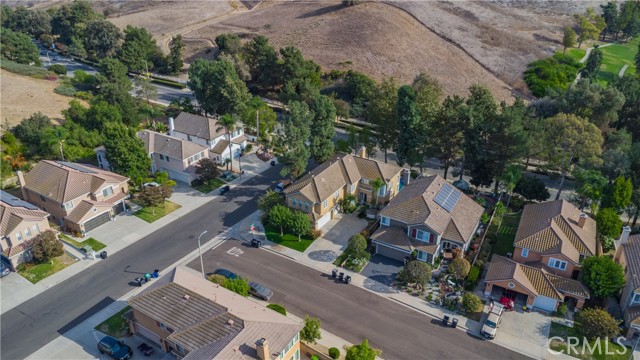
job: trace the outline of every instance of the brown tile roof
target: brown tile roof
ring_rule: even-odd
[[[574,262],[578,264],[580,253],[589,256],[596,254],[596,225],[593,219],[587,218],[583,229],[577,224],[581,213],[575,206],[564,200],[558,200],[541,203],[526,205],[524,209],[514,242],[514,246],[525,248],[543,254],[550,254],[561,253]]]
[[[628,282],[630,282],[634,289],[640,289],[640,234],[639,234],[629,236],[627,243],[623,245],[621,245],[625,255],[627,268],[626,277]]]
[[[0,190],[0,236],[9,236],[22,222],[35,221],[40,221],[47,218],[49,215],[48,213],[39,209],[33,205],[25,201],[21,200],[6,192]]]
[[[630,325],[635,325],[637,328],[640,324],[640,305],[636,306],[632,306],[628,307],[624,314],[624,318],[626,323]]]
[[[90,165],[46,160],[42,160],[35,165],[32,170],[24,175],[25,181],[24,187],[38,194],[42,195],[60,203],[65,203],[69,201],[88,194],[98,192],[104,185],[111,184],[116,185],[129,180],[128,178]]]
[[[422,241],[409,237],[403,229],[398,227],[394,227],[380,226],[371,236],[372,241],[383,244],[388,244],[406,251],[409,253],[414,250],[418,250],[435,255],[438,245],[436,244],[428,244]]]
[[[4,249],[3,250],[3,255],[10,259],[18,255],[31,248],[32,245],[35,239],[35,237],[33,237],[33,238],[25,240],[22,242],[14,246],[10,246]]]
[[[192,156],[207,150],[207,148],[193,142],[183,140],[178,138],[163,134],[147,130],[144,130],[137,133],[138,138],[142,139],[145,144],[145,148],[148,154],[156,153],[176,159],[184,160]]]
[[[182,111],[174,120],[175,127],[175,131],[194,136],[208,140],[212,140],[226,133],[224,129],[216,130],[218,127],[216,119],[187,113]]]
[[[517,282],[535,296],[541,295],[559,300],[564,300],[564,295],[572,295],[584,298],[589,298],[589,292],[582,283],[576,280],[569,279],[551,274],[542,269],[522,264],[498,255],[494,255],[488,267],[487,273],[485,277],[485,281],[490,282],[511,280]]]
[[[222,139],[218,141],[210,151],[214,153],[220,155],[228,148],[229,142],[229,141],[225,139]]]
[[[234,359],[245,359],[236,354],[240,351],[256,359],[255,342],[264,337],[269,341],[269,348],[273,351],[281,351],[302,328],[302,324],[202,278],[200,273],[186,267],[180,266],[128,301],[133,308],[156,320],[164,323],[175,330],[168,338],[191,351],[184,359],[211,359],[215,358]]]
[[[428,177],[414,180],[404,187],[388,205],[382,210],[380,214],[408,225],[424,224],[446,239],[462,242],[467,242],[473,234],[484,210],[483,207],[457,189],[452,190],[460,193],[460,198],[450,213],[433,200],[443,186],[449,182],[436,175]]]

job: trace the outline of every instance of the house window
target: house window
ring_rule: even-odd
[[[378,191],[378,195],[380,196],[384,196],[386,194],[387,190],[387,186],[385,185],[381,187]]]
[[[334,198],[337,199],[339,196],[339,190],[337,190],[334,194]]]
[[[631,302],[632,305],[640,303],[640,293],[633,293],[633,296]]]
[[[527,256],[528,258],[528,250],[527,248],[523,248],[521,252],[522,257],[526,258]]]
[[[164,155],[160,154],[159,153],[160,160],[164,160],[165,159]]]
[[[586,256],[585,254],[580,254],[579,257],[579,263],[583,262],[582,261]]]
[[[424,252],[419,250],[417,256],[418,260],[425,261],[427,260],[427,253]]]
[[[72,201],[70,201],[66,203],[62,206],[65,210],[69,210],[73,208],[74,206]]]
[[[25,230],[25,235],[27,238],[31,237],[32,234],[31,233],[30,229],[27,227]]]
[[[328,205],[328,201],[326,198],[323,202],[323,208],[326,208]]]
[[[301,350],[297,349],[292,358],[292,360],[299,360],[300,358],[300,351]]]
[[[363,184],[369,184],[369,179],[362,178],[361,181]]]
[[[16,239],[19,241],[22,241],[23,239],[21,232],[18,232],[14,235],[16,235]]]
[[[40,231],[38,224],[34,224],[33,227],[32,227],[35,234],[38,234]]]
[[[165,158],[168,163],[170,160],[168,156],[165,157]]]
[[[432,235],[428,232],[423,231],[421,230],[417,230],[415,238],[421,240],[426,241],[430,241],[430,235]]]
[[[113,187],[111,186],[102,190],[103,197],[107,197],[113,194]]]
[[[297,203],[296,199],[292,199],[292,207],[297,207]]]
[[[393,185],[393,181],[390,181],[389,186],[389,191],[390,191],[394,188]]]
[[[356,185],[355,184],[351,184],[350,187],[349,192],[351,193],[355,192],[356,189]]]
[[[567,263],[566,261],[558,260],[559,259],[550,258],[548,265],[553,268],[564,270],[566,269]]]
[[[40,198],[42,202],[46,202],[46,198],[42,195],[40,195]]]
[[[383,225],[388,226],[390,225],[390,219],[387,217],[382,216],[380,221],[381,221],[382,226]]]

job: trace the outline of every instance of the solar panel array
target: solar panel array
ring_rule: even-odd
[[[443,207],[447,212],[451,212],[459,201],[462,192],[457,191],[453,186],[447,183],[448,184],[444,184],[438,193],[434,198],[434,201],[439,205]]]
[[[58,161],[58,163],[70,168],[74,169],[81,172],[86,173],[92,174],[96,173],[96,172],[88,168],[82,166],[78,164],[73,163],[64,161]]]
[[[6,192],[2,191],[0,191],[0,197],[2,201],[14,207],[22,207],[33,210],[37,210],[39,209],[35,206],[12,195]]]

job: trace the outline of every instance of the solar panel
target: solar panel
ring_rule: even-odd
[[[0,197],[2,201],[8,204],[13,207],[22,207],[33,210],[37,210],[39,209],[35,206],[12,195],[4,191],[0,191]]]
[[[65,166],[69,168],[71,168],[84,173],[95,174],[96,172],[80,165],[74,163],[62,161],[58,161],[58,163]]]
[[[444,184],[438,193],[434,198],[434,201],[439,205],[443,207],[447,212],[451,212],[455,207],[460,198],[461,193],[454,188],[454,187],[447,183],[448,184]]]

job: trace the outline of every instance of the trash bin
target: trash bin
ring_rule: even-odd
[[[251,242],[251,246],[254,247],[259,248],[261,245],[261,241],[256,239],[252,239]]]
[[[443,320],[443,325],[446,326],[447,326],[448,323],[450,318],[449,317],[448,315],[444,315],[443,319],[442,322]]]
[[[337,278],[338,270],[339,269],[333,269],[332,272],[332,278]]]
[[[347,275],[344,280],[345,283],[348,284],[351,282],[351,276]]]
[[[100,254],[100,258],[102,259],[106,259],[108,255],[107,252],[108,251],[102,251]]]
[[[339,275],[339,277],[338,277],[340,281],[343,281],[344,277],[344,272],[340,272]]]
[[[452,327],[455,328],[456,328],[458,323],[458,319],[457,318],[453,318],[451,324]]]
[[[149,273],[145,273],[144,276],[145,282],[147,282],[151,279],[152,275]]]
[[[137,285],[141,287],[143,283],[144,279],[145,278],[139,277],[135,279],[134,280],[139,284]]]
[[[271,160],[273,161],[270,162],[271,166],[275,166],[276,165],[275,161]]]
[[[153,279],[154,278],[158,278],[159,276],[159,270],[157,269],[156,268],[152,274]]]

